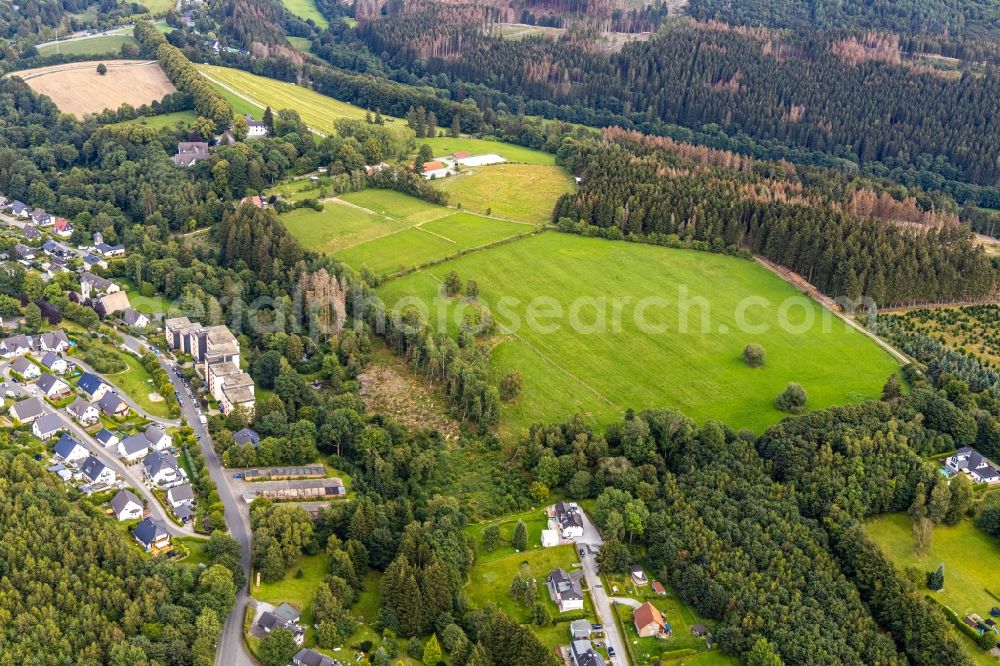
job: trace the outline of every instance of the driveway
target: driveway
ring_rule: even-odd
[[[606,644],[615,649],[616,655],[609,660],[613,664],[628,664],[628,653],[622,636],[618,628],[612,606],[613,601],[608,595],[601,580],[595,555],[591,553],[589,548],[584,548],[585,553],[581,558],[584,576],[588,586],[597,617],[604,628]],[[598,546],[603,545],[603,539],[589,516],[581,510],[584,526],[584,534],[575,540],[578,549],[589,545]]]

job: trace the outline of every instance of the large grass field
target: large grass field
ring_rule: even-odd
[[[760,430],[786,416],[772,405],[775,397],[792,381],[802,384],[809,396],[808,410],[877,397],[887,377],[899,368],[890,356],[862,334],[851,329],[758,264],[733,257],[604,240],[550,232],[474,253],[386,283],[379,290],[390,311],[403,297],[416,296],[426,303],[433,322],[444,321],[454,333],[466,308],[489,305],[502,332],[493,351],[494,379],[515,368],[525,381],[521,396],[503,410],[501,431],[512,435],[538,421],[551,422],[580,412],[592,422],[609,422],[629,408],[673,407],[698,420],[717,418],[736,428]],[[443,276],[454,269],[462,281],[477,280],[480,305],[439,296]],[[750,342],[760,343],[767,352],[767,366],[753,370],[742,361],[742,349]]]
[[[130,35],[124,34],[117,34],[113,35],[104,35],[43,46],[38,49],[39,54],[44,56],[57,54],[72,55],[102,55],[113,54],[117,56],[120,52],[121,46],[126,43],[135,44],[135,40]]]
[[[867,533],[900,569],[914,567],[922,573],[936,569],[939,565],[944,564],[945,584],[941,591],[928,593],[961,616],[974,612],[986,618],[991,608],[1000,604],[1000,545],[967,519],[954,526],[934,525],[931,543],[924,556],[914,554],[914,540],[909,519],[905,514],[893,514],[869,522],[866,526]],[[997,660],[990,657],[962,635],[960,640],[977,664],[996,664]]]
[[[498,154],[510,162],[543,165],[555,165],[555,155],[541,151],[504,142],[463,137],[456,138],[448,137],[437,137],[417,140],[417,145],[427,144],[431,146],[435,156],[446,156],[459,151],[466,151],[476,155],[492,153]]]
[[[282,221],[307,249],[333,254],[356,269],[367,268],[377,274],[387,274],[453,255],[461,251],[532,230],[530,225],[484,217],[435,205],[390,190],[367,190],[344,195],[340,199],[325,201],[323,210],[298,209],[282,215]]]
[[[435,186],[449,194],[449,205],[459,206],[471,211],[491,214],[499,217],[536,224],[549,223],[556,200],[562,195],[573,191],[575,187],[573,177],[561,168],[553,165],[519,164],[500,164],[484,167],[468,168],[461,174],[434,181]]]
[[[239,95],[226,95],[228,99],[242,95],[257,104],[251,113],[255,118],[259,116],[264,107],[269,106],[274,110],[291,109],[298,111],[302,119],[312,129],[323,134],[331,134],[334,121],[341,118],[364,118],[367,113],[365,109],[323,95],[304,87],[230,68],[198,64],[197,69],[222,91],[227,87]]]
[[[314,0],[282,0],[285,7],[294,15],[304,20],[311,20],[319,27],[324,30],[328,27],[329,23],[318,10]]]

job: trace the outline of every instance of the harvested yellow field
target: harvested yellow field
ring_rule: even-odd
[[[176,90],[156,61],[113,60],[72,63],[15,72],[9,75],[21,77],[35,92],[50,97],[60,110],[81,118],[87,113],[98,113],[106,109],[116,109],[124,103],[137,107],[160,99]],[[107,74],[101,75],[96,70],[101,61],[107,66]]]

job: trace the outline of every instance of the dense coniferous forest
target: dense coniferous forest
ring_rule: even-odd
[[[842,40],[820,32],[797,36],[700,24],[675,25],[648,41],[627,44],[619,53],[610,55],[588,49],[587,41],[570,35],[557,41],[541,38],[507,40],[485,35],[477,25],[441,21],[434,11],[364,23],[359,32],[373,52],[388,55],[390,64],[433,77],[442,73],[454,82],[483,85],[488,90],[550,105],[527,110],[565,116],[569,107],[592,110],[594,124],[617,122],[655,131],[659,125],[675,125],[735,135],[743,133],[759,141],[771,141],[867,163],[915,167],[954,180],[996,186],[1000,168],[995,159],[1000,147],[1000,126],[989,111],[998,85],[998,72],[990,67],[981,75],[944,76],[912,69],[903,60],[897,44],[887,49],[879,42]]]
[[[949,301],[994,296],[1000,282],[1000,268],[981,248],[977,248],[968,230],[958,225],[957,216],[925,214],[910,200],[898,201],[885,191],[876,195],[864,182],[780,163],[757,162],[740,156],[617,130],[605,130],[603,138],[564,142],[559,157],[583,180],[578,192],[561,197],[552,216],[564,229],[611,237],[640,237],[663,244],[697,243],[748,250],[792,269],[829,296],[856,299],[866,295],[880,306],[924,300]]]

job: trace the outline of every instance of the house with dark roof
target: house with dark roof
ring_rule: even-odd
[[[637,586],[644,586],[648,585],[648,580],[642,567],[638,565],[629,565],[629,572],[632,583]]]
[[[85,394],[90,400],[95,401],[100,400],[111,388],[108,384],[104,383],[102,379],[93,373],[85,372],[79,379],[77,383],[77,388]]]
[[[103,269],[108,269],[108,263],[104,258],[91,254],[87,254],[83,259],[83,264],[87,269],[91,269],[95,267],[99,267]]]
[[[32,433],[38,438],[44,440],[53,437],[61,431],[65,429],[64,421],[57,415],[50,412],[44,414],[34,421],[32,425]]]
[[[99,487],[107,487],[113,485],[116,480],[116,476],[114,472],[98,459],[91,455],[80,465],[80,471],[84,477],[92,486]]]
[[[27,380],[32,380],[38,378],[42,372],[38,366],[25,357],[22,356],[14,360],[11,364],[11,370]]]
[[[170,506],[174,509],[184,505],[191,505],[195,501],[195,497],[191,484],[186,483],[170,488],[167,492],[167,500]]]
[[[974,483],[985,483],[991,485],[1000,483],[1000,469],[987,458],[971,447],[963,447],[950,456],[945,461],[945,466],[953,472],[966,474]]]
[[[244,428],[233,434],[233,440],[236,445],[245,445],[249,444],[255,447],[259,446],[260,442],[260,437],[257,432],[249,428]]]
[[[604,657],[595,651],[590,640],[574,640],[570,646],[570,654],[573,666],[604,666]]]
[[[162,521],[149,517],[147,517],[138,524],[133,530],[133,536],[138,543],[143,547],[146,552],[157,553],[169,547],[170,543],[170,538],[165,525]]]
[[[96,295],[99,295],[121,291],[121,287],[113,281],[85,270],[80,274],[81,292],[85,299],[89,299]]]
[[[588,639],[593,631],[593,625],[586,619],[572,621],[569,627],[572,640]]]
[[[551,570],[546,582],[550,597],[556,604],[562,613],[574,610],[582,610],[584,602],[582,587],[580,580],[582,574],[569,574],[561,568]]]
[[[145,429],[144,434],[153,450],[161,451],[168,448],[172,445],[172,437],[166,434],[160,427],[151,424]]]
[[[30,210],[28,206],[19,200],[14,200],[11,204],[11,211],[17,218],[28,218],[30,215]]]
[[[30,261],[36,258],[36,250],[22,243],[16,243],[13,248],[14,254],[24,261]]]
[[[103,242],[94,245],[94,250],[103,257],[108,258],[123,257],[126,253],[124,246],[120,244],[113,245]]]
[[[555,504],[554,509],[554,515],[558,522],[560,527],[561,534],[564,539],[573,539],[583,537],[584,525],[582,511],[576,503],[571,502],[567,503],[560,502]]]
[[[11,418],[16,422],[23,424],[27,424],[32,423],[46,413],[42,401],[38,398],[33,397],[22,401],[15,402],[8,411]]]
[[[275,608],[273,612],[279,617],[288,622],[297,623],[300,618],[300,612],[288,603],[282,603]]]
[[[52,216],[43,209],[39,208],[35,208],[31,214],[31,218],[34,223],[39,226],[46,226],[52,222]]]
[[[154,451],[145,457],[143,461],[144,477],[151,483],[166,488],[182,484],[186,481],[186,474],[179,464],[176,458],[171,454],[159,451]]]
[[[107,391],[97,403],[97,406],[101,413],[114,418],[123,418],[128,415],[130,409],[126,402],[119,396],[113,392]]]
[[[54,446],[53,450],[55,458],[63,462],[71,463],[87,458],[89,452],[79,441],[67,434],[63,434]]]
[[[67,371],[68,367],[66,360],[61,357],[57,352],[46,352],[40,360],[41,365],[51,372],[57,374],[63,374]]]
[[[149,452],[149,442],[142,433],[126,437],[119,442],[117,449],[119,457],[130,463],[136,462],[141,459],[147,456]]]
[[[37,227],[31,224],[26,224],[22,229],[22,234],[27,240],[32,241],[37,241],[42,238],[42,234],[37,228]]]
[[[150,321],[148,317],[134,308],[130,307],[122,312],[121,318],[124,324],[131,328],[144,328],[149,325]]]
[[[70,405],[66,407],[66,411],[78,422],[82,425],[87,426],[92,424],[98,421],[100,416],[98,410],[94,405],[79,397],[77,397]]]
[[[39,338],[39,344],[42,351],[51,352],[63,352],[68,350],[72,346],[66,333],[62,328],[54,331],[43,333]]]
[[[121,440],[120,436],[115,432],[106,429],[102,429],[94,435],[94,437],[102,447],[106,448],[116,446]]]
[[[265,634],[269,634],[274,630],[280,628],[286,629],[292,633],[297,645],[303,645],[305,632],[301,626],[287,621],[283,619],[272,611],[266,611],[258,618],[257,625]]]
[[[0,353],[7,358],[23,355],[34,349],[35,343],[31,337],[23,335],[16,335],[3,339],[0,343]]]
[[[247,138],[255,138],[267,136],[268,132],[267,126],[264,122],[255,120],[248,114],[244,114],[244,118],[247,124],[248,130]]]
[[[113,511],[119,521],[136,520],[141,519],[145,508],[143,503],[135,494],[128,490],[122,488],[112,499],[110,504]]]
[[[56,400],[62,398],[70,393],[70,385],[63,380],[49,373],[43,373],[38,379],[36,384],[41,391],[51,400]]]
[[[292,666],[343,666],[340,662],[313,650],[304,648],[294,655],[292,661]]]

